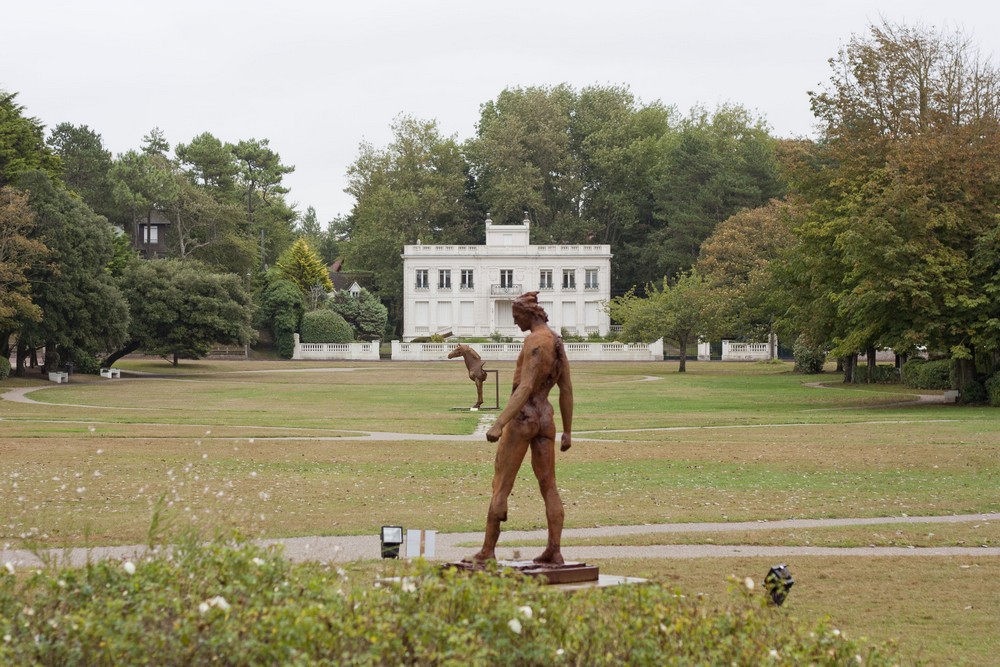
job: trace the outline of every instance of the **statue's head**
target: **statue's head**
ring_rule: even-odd
[[[537,299],[538,291],[533,291],[522,294],[514,300],[512,307],[512,311],[515,321],[521,329],[525,331],[529,329],[534,319],[539,319],[543,322],[548,322],[548,317],[545,311],[538,303]]]
[[[468,349],[466,345],[462,344],[458,344],[455,349],[452,350],[448,355],[449,359],[457,357],[463,355],[466,349]]]

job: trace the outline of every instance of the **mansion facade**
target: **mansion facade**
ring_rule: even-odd
[[[489,337],[492,333],[518,338],[525,336],[515,325],[512,313],[512,301],[523,292],[539,291],[538,300],[548,315],[550,328],[576,335],[609,334],[610,320],[603,306],[610,300],[610,245],[530,245],[530,221],[526,218],[521,225],[497,225],[486,219],[486,245],[405,245],[403,253],[404,288],[403,341],[448,332],[461,337]]]

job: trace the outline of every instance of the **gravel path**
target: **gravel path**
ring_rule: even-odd
[[[1000,547],[859,547],[853,548],[794,546],[705,545],[610,546],[563,546],[563,555],[567,560],[591,562],[615,558],[673,558],[677,559],[739,557],[791,558],[797,556],[960,556],[974,558],[1000,556]],[[689,523],[634,526],[612,526],[564,530],[564,538],[612,538],[623,535],[812,528],[908,523],[921,524],[1000,521],[1000,513],[949,516],[818,519],[721,523]],[[293,561],[344,562],[379,559],[380,543],[377,535],[288,538],[262,541],[266,544],[282,544],[287,557]],[[52,550],[48,553],[57,560],[79,565],[89,560],[140,558],[146,547],[131,545],[85,549]],[[477,549],[463,544],[478,544],[484,538],[481,532],[471,533],[442,533],[437,535],[435,560],[449,562],[471,556]],[[503,547],[504,541],[545,540],[545,530],[509,531],[502,533],[497,555],[500,560],[516,560],[513,547]],[[5,549],[0,551],[0,563],[10,562],[16,567],[36,566],[41,562],[32,551]],[[542,547],[522,547],[515,549],[527,557]]]

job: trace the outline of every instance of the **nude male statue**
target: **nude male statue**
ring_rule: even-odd
[[[489,507],[483,548],[472,558],[477,562],[495,559],[495,548],[500,532],[500,523],[507,520],[508,498],[525,455],[530,446],[532,466],[545,504],[548,533],[547,549],[533,561],[542,564],[564,564],[560,548],[564,511],[555,480],[555,425],[552,405],[547,398],[552,386],[559,386],[559,404],[562,423],[561,451],[570,449],[573,400],[569,366],[561,338],[547,326],[548,317],[537,301],[537,292],[527,292],[514,301],[512,310],[515,323],[523,331],[529,331],[517,361],[513,379],[513,390],[508,403],[486,435],[489,442],[498,442],[491,502]]]

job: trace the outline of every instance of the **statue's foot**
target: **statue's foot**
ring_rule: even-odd
[[[548,547],[542,554],[532,560],[537,564],[558,565],[564,565],[564,560],[558,547]]]
[[[491,551],[487,552],[482,550],[469,558],[463,559],[464,562],[471,562],[475,564],[483,564],[491,560],[496,561],[495,552]]]

